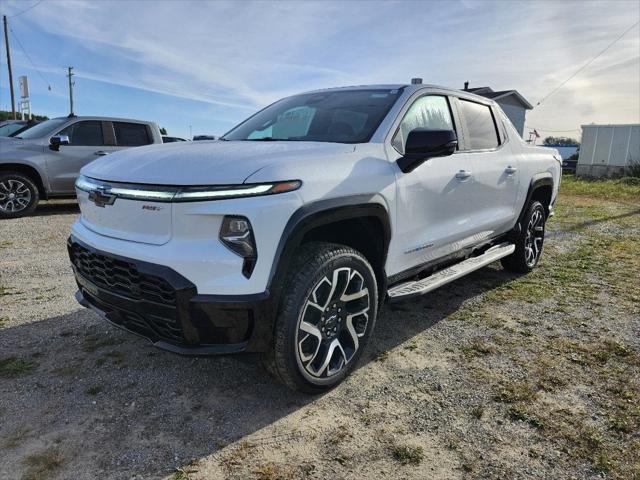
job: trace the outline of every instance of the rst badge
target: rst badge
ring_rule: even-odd
[[[159,211],[163,209],[164,207],[149,205],[146,204],[141,206],[143,210],[155,211]]]

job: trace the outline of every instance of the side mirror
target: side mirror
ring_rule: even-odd
[[[406,141],[404,156],[397,160],[398,165],[403,173],[409,173],[430,158],[447,156],[451,155],[455,152],[458,142],[456,133],[452,130],[434,130],[419,128],[410,131]]]
[[[49,147],[51,150],[58,151],[61,145],[69,145],[70,143],[69,137],[66,135],[59,135],[51,137]]]

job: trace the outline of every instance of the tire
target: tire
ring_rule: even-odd
[[[287,276],[280,307],[275,324],[274,338],[270,351],[263,356],[264,363],[268,370],[291,389],[313,394],[322,393],[339,384],[352,370],[360,357],[373,330],[377,314],[378,300],[377,282],[372,268],[363,255],[351,248],[335,244],[313,242],[302,246]]]
[[[39,200],[39,191],[33,180],[29,177],[21,173],[15,172],[0,172],[0,219],[16,218],[30,214],[34,211]]]
[[[522,223],[523,227],[521,232],[512,238],[516,247],[514,253],[502,259],[501,262],[504,268],[515,273],[527,273],[534,269],[539,262],[542,252],[545,232],[546,212],[541,202],[537,201],[532,201],[528,207]]]

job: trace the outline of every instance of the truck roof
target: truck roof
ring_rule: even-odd
[[[156,122],[145,120],[131,119],[115,117],[99,116],[75,116],[71,117],[67,116],[55,117],[55,119],[68,119],[91,120],[114,121],[122,122],[135,123],[139,123],[152,124]]]
[[[494,104],[495,102],[489,98],[478,95],[471,92],[433,84],[382,84],[362,85],[338,87],[320,89],[309,91],[303,93],[317,93],[331,91],[364,90],[368,90],[385,89],[383,90],[403,89],[409,94],[422,89],[431,89],[448,92],[460,96],[474,99],[486,104]]]

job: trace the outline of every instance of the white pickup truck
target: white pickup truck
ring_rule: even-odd
[[[373,331],[377,315],[384,301],[397,301],[423,294],[499,259],[511,271],[526,273],[537,265],[542,251],[546,220],[552,214],[561,176],[561,158],[551,149],[527,146],[495,102],[466,92],[427,85],[375,85],[321,90],[285,98],[256,113],[218,140],[145,147],[116,153],[83,168],[76,187],[82,215],[74,225],[67,245],[79,288],[76,297],[80,303],[95,310],[116,325],[151,340],[154,345],[181,354],[203,355],[246,351],[263,352],[266,367],[291,388],[313,393],[334,387],[353,369]]]

